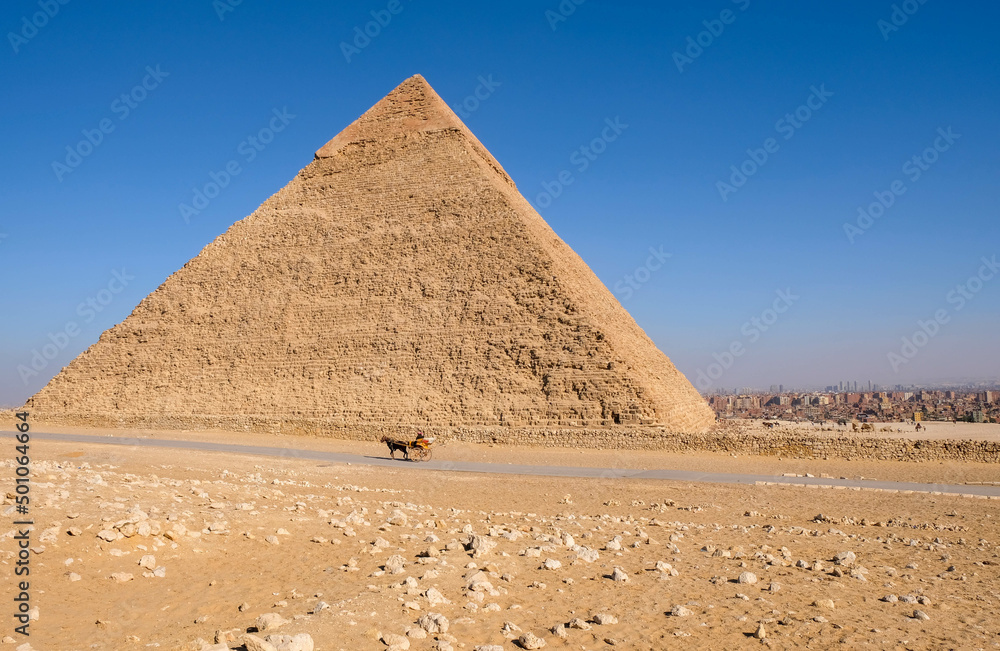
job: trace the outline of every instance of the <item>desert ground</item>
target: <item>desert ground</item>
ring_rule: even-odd
[[[10,648],[69,651],[79,649],[256,650],[467,649],[565,648],[569,649],[770,648],[981,649],[1000,647],[997,500],[950,495],[786,486],[747,486],[663,481],[493,475],[426,470],[409,461],[390,468],[205,452],[168,450],[34,439],[31,448],[33,478],[31,567],[32,619],[29,640],[15,634],[13,617],[0,630]],[[1000,480],[996,464],[916,463],[542,449],[445,443],[435,458],[603,467],[671,467],[777,475],[802,474],[987,485]],[[381,444],[261,435],[183,432],[128,432],[128,436],[215,440],[388,455]],[[0,573],[6,600],[14,597],[17,528],[11,523],[0,539]],[[15,521],[13,461],[6,461],[5,515]],[[125,433],[89,431],[98,437]]]

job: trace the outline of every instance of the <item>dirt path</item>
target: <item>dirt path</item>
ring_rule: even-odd
[[[766,483],[821,487],[841,489],[845,488],[986,496],[1000,498],[999,485],[926,483],[806,476],[790,473],[779,475],[693,471],[680,469],[644,469],[478,462],[474,461],[433,460],[420,463],[418,468],[425,470],[494,474],[560,477],[649,479],[731,484],[751,484]],[[313,460],[349,464],[400,468],[413,467],[409,463],[376,456],[288,447],[273,447],[201,441],[131,437],[114,437],[32,431],[32,437],[57,441],[126,446],[152,447]],[[13,433],[2,433],[8,437],[13,437]]]

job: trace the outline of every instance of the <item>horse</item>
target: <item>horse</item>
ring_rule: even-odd
[[[409,460],[409,447],[407,442],[392,439],[386,436],[382,436],[380,442],[386,443],[390,451],[390,457],[394,460],[396,451],[402,451],[405,460]]]

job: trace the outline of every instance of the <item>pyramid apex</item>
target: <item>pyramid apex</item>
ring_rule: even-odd
[[[451,128],[469,131],[459,118],[434,90],[422,75],[416,74],[405,80],[335,137],[317,151],[314,157],[319,158],[331,157],[349,144],[365,141],[386,140],[416,132],[436,131]]]

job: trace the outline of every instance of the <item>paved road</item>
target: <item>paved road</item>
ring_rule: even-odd
[[[663,469],[625,469],[560,466],[542,466],[460,461],[435,460],[413,464],[383,457],[300,449],[227,444],[212,442],[47,433],[31,430],[32,438],[45,440],[108,445],[150,447],[231,453],[408,469],[499,474],[594,478],[619,478],[737,484],[754,484],[761,482],[796,485],[839,486],[900,491],[935,492],[1000,497],[1000,486],[931,484],[902,482],[721,473]],[[0,436],[13,438],[14,432],[0,432]]]

